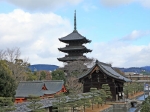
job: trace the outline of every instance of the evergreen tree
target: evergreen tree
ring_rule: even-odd
[[[148,103],[144,103],[146,104],[142,105],[142,110],[141,108],[140,112],[150,112],[150,104]]]
[[[55,107],[53,110],[53,112],[66,112],[67,110],[67,106],[66,102],[67,100],[64,93],[59,93],[61,94],[56,94],[55,96],[56,100],[53,102],[53,107]]]
[[[148,96],[144,102],[143,102],[141,107],[142,107],[140,111],[141,112],[150,112],[150,96]]]
[[[0,97],[14,97],[16,88],[16,83],[12,76],[11,72],[6,63],[4,62],[6,61],[0,60]]]
[[[97,92],[97,88],[90,88],[91,101],[92,106],[92,110],[93,110],[93,106],[96,102],[96,99],[98,95]]]
[[[101,89],[99,90],[97,90],[97,94],[96,101],[98,105],[98,109],[99,108],[99,104],[101,104],[102,106],[103,102],[103,98],[102,100],[103,95],[101,91]]]
[[[107,95],[105,90],[101,89],[100,92],[102,100],[102,102],[105,102],[106,104]]]
[[[0,97],[0,112],[9,112],[15,110],[15,106],[14,108],[13,103],[14,105],[12,97]]]
[[[29,95],[28,100],[30,103],[27,107],[33,111],[30,112],[45,112],[45,109],[41,109],[42,105],[43,106],[39,101],[40,101],[40,97],[39,96]]]
[[[53,71],[52,74],[52,80],[63,80],[65,83],[66,81],[65,73],[61,70],[58,69],[58,70]]]
[[[111,100],[112,96],[109,85],[107,84],[103,84],[102,87],[102,89],[106,92],[107,98],[110,98]]]
[[[68,99],[68,103],[67,103],[70,108],[71,106],[71,111],[74,112],[76,108],[77,107],[78,107],[80,102],[77,100],[79,100],[79,96],[75,94],[71,94],[67,96],[70,97]]]
[[[84,112],[85,112],[85,108],[88,107],[90,107],[90,103],[89,94],[87,93],[82,93],[81,95],[81,99],[83,107]]]

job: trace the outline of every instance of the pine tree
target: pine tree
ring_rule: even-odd
[[[41,107],[44,105],[38,101],[40,101],[40,97],[39,96],[29,95],[28,100],[30,103],[27,107],[33,111],[30,112],[45,112],[45,109],[41,109]]]
[[[67,110],[67,103],[66,105],[67,99],[64,93],[59,93],[61,94],[56,94],[55,97],[56,99],[53,103],[53,107],[55,107],[53,110],[53,112],[66,112]]]
[[[79,100],[79,96],[75,94],[71,94],[67,96],[70,97],[68,99],[68,103],[67,103],[70,108],[71,106],[71,111],[74,112],[76,108],[76,107],[80,106],[77,104],[81,102],[77,101]]]
[[[112,96],[109,85],[107,84],[103,84],[102,87],[102,89],[106,92],[107,98],[111,99],[112,97]]]
[[[97,90],[97,88],[90,88],[91,101],[92,106],[92,110],[93,110],[93,106],[96,102],[96,99],[98,95]]]
[[[83,98],[79,99],[82,101],[82,104],[84,112],[85,112],[85,108],[88,107],[90,107],[90,102],[89,95],[91,94],[86,93],[82,93],[81,96]]]
[[[0,112],[7,112],[15,110],[15,108],[13,104],[14,104],[12,100],[13,100],[12,97],[0,97]]]

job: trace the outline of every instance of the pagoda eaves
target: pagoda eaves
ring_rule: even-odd
[[[64,37],[58,39],[62,42],[67,43],[68,43],[72,41],[80,41],[82,43],[89,43],[92,41],[85,38],[87,37],[85,37],[80,34],[79,34],[77,30],[74,30],[73,32],[68,35]]]
[[[88,49],[84,46],[67,46],[63,48],[58,48],[60,52],[61,51],[67,53],[69,52],[76,51],[84,53],[91,52],[93,50]]]
[[[64,37],[58,39],[62,42],[67,43],[66,47],[62,48],[58,48],[59,51],[69,54],[64,56],[66,57],[58,58],[58,60],[63,62],[74,61],[81,60],[85,60],[88,58],[82,54],[90,52],[92,52],[92,50],[86,48],[83,44],[88,43],[89,43],[92,41],[85,38],[87,37],[82,36],[80,33],[79,34],[76,28],[76,13],[75,11],[74,20],[74,31],[68,35]]]

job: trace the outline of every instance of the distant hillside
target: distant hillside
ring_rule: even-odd
[[[35,71],[42,71],[40,70],[53,71],[55,70],[60,67],[55,65],[41,64],[36,64],[34,65],[30,65],[29,68],[32,72]]]
[[[118,68],[122,71],[125,72],[133,72],[137,73],[150,74],[150,66],[147,66],[143,67],[137,67],[123,68]]]

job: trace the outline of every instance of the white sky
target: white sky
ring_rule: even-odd
[[[88,53],[87,56],[93,58],[97,59],[100,61],[108,63],[112,63],[113,66],[121,67],[142,66],[146,66],[150,65],[150,24],[149,20],[150,16],[150,0],[122,0],[124,1],[116,0],[86,0],[88,1],[82,0],[28,0],[0,0],[0,49],[19,47],[22,54],[22,58],[29,58],[29,63],[34,64],[51,64],[61,66],[64,64],[56,59],[65,56],[65,54],[58,51],[58,48],[66,46],[61,42],[57,39],[65,36],[73,31],[73,22],[74,10],[77,9],[77,28],[79,32],[88,39],[93,41],[85,46],[88,48],[93,50],[92,53]]]

